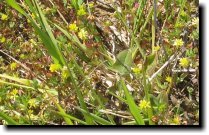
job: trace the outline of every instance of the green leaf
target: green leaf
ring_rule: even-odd
[[[0,112],[0,117],[4,119],[8,124],[9,125],[20,125],[18,123],[9,116],[6,114],[2,112]]]
[[[144,70],[146,71],[148,66],[149,66],[153,63],[155,58],[155,54],[150,54],[152,55],[147,56],[144,63]]]
[[[132,55],[131,51],[128,49],[129,50],[125,50],[119,53],[117,56],[116,62],[112,65],[113,66],[109,68],[112,69],[112,70],[117,72],[121,74],[122,75],[129,73],[131,68],[132,62],[133,62]]]

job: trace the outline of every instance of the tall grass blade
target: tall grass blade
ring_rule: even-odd
[[[0,117],[4,119],[8,124],[9,125],[20,125],[18,123],[9,116],[6,114],[2,112],[0,112]]]
[[[139,110],[138,106],[136,105],[133,98],[130,94],[125,84],[124,80],[121,80],[121,84],[123,89],[125,93],[126,98],[128,103],[129,108],[131,112],[131,113],[136,121],[138,125],[143,125],[145,124],[142,116],[140,111]]]

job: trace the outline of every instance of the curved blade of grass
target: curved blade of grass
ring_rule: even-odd
[[[22,14],[26,16],[27,14],[18,4],[15,0],[6,0],[7,4],[14,8],[15,9]]]
[[[19,83],[25,85],[29,85],[33,82],[31,80],[19,78],[11,76],[4,74],[0,74],[0,77],[3,78],[11,80]]]
[[[128,104],[130,110],[132,115],[133,115],[134,119],[136,120],[137,124],[142,125],[144,125],[145,124],[142,116],[141,115],[138,107],[135,103],[133,98],[130,94],[125,84],[124,80],[121,80],[121,83],[124,90],[125,94]]]
[[[11,118],[13,117],[11,117],[6,114],[2,112],[0,112],[0,117],[4,119],[8,124],[9,125],[19,125],[16,121]]]
[[[90,113],[89,113],[86,111],[78,107],[74,107],[77,109],[83,113],[84,113],[93,119],[95,119],[93,120],[103,125],[114,125],[112,123],[94,114]]]
[[[64,114],[60,112],[54,112],[56,113],[63,117],[67,117],[68,118],[76,121],[82,124],[87,125],[89,125],[87,123],[79,119],[68,114]]]
[[[56,102],[54,102],[56,105],[60,113],[60,114],[67,115],[62,107]],[[63,117],[65,121],[68,125],[73,125],[73,124],[70,118],[68,117],[64,117],[63,115]]]
[[[52,45],[55,51],[58,56],[57,59],[58,59],[60,64],[65,65],[66,65],[66,62],[57,44],[57,42],[51,30],[51,28],[47,22],[47,21],[44,15],[39,6],[40,5],[38,5],[36,0],[33,0],[35,4],[35,6],[37,10],[40,17],[40,19],[42,23],[44,26],[44,28],[53,44]]]

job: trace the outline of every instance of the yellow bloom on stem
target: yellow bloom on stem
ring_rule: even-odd
[[[82,16],[87,14],[85,10],[83,4],[81,7],[80,5],[78,12],[77,10],[77,15],[80,16]]]
[[[182,66],[183,68],[187,68],[189,65],[189,60],[186,58],[181,58],[180,60],[180,64],[179,62],[180,66]]]
[[[141,70],[140,68],[131,68],[132,70],[135,74],[139,74]]]
[[[69,30],[73,32],[77,32],[78,31],[78,27],[77,27],[76,23],[71,24],[69,26]]]
[[[0,43],[3,43],[7,40],[5,39],[7,38],[3,37],[0,39]]]
[[[59,64],[51,64],[50,66],[50,70],[51,72],[55,72],[59,70],[60,68],[61,70],[61,65]]]
[[[133,68],[131,68],[132,70],[135,74],[139,74],[141,72],[142,68],[142,64],[138,64],[137,67]]]
[[[1,16],[1,20],[4,21],[8,20],[8,16],[6,14],[2,14]]]
[[[11,70],[15,70],[17,68],[18,64],[15,62],[14,62],[10,64],[10,68]]]
[[[66,66],[65,65],[62,69],[62,77],[64,80],[68,78],[69,77],[69,73]]]
[[[167,75],[166,80],[167,82],[171,83],[172,81],[172,77],[168,76]]]
[[[28,102],[30,109],[32,107],[36,107],[38,104],[37,100],[34,98],[33,98],[28,101]]]
[[[173,120],[173,123],[177,125],[179,125],[181,121],[179,116],[175,116]]]
[[[83,40],[87,39],[88,34],[86,30],[85,29],[81,29],[78,34],[79,38]]]
[[[151,103],[145,100],[141,100],[139,106],[141,110],[147,110],[145,109],[151,108],[150,104]]]
[[[158,44],[157,46],[153,46],[155,47],[153,48],[155,52],[159,51],[160,50],[160,46]]]
[[[181,40],[183,39],[176,39],[174,42],[174,46],[179,47],[180,47],[185,43]]]

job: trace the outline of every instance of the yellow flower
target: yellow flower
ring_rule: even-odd
[[[18,90],[16,88],[14,89],[10,92],[9,92],[7,96],[9,97],[9,99],[15,100],[16,98],[17,96],[18,98],[17,93],[18,95]]]
[[[176,39],[174,42],[174,46],[179,47],[180,47],[185,43],[181,40],[183,39]]]
[[[168,76],[167,75],[166,80],[167,82],[171,83],[172,81],[172,77]]]
[[[59,64],[51,64],[50,67],[50,71],[52,72],[59,71],[57,70],[61,69],[61,65]]]
[[[155,52],[159,51],[160,50],[160,46],[158,44],[157,46],[153,46],[155,47],[153,48]]]
[[[38,104],[37,100],[34,98],[33,98],[28,101],[28,102],[30,109],[32,107],[36,107]]]
[[[78,12],[77,10],[77,15],[80,16],[82,16],[87,14],[85,10],[83,4],[81,7],[80,5]]]
[[[69,30],[73,32],[77,32],[78,30],[78,28],[76,24],[74,23],[69,25]]]
[[[196,27],[199,25],[199,19],[200,18],[196,17],[192,19],[192,25]]]
[[[6,14],[2,14],[1,16],[1,20],[4,21],[8,20],[8,16]]]
[[[36,17],[34,13],[32,13],[31,16],[34,20],[35,18]]]
[[[131,68],[132,70],[135,74],[139,74],[141,70],[140,68]]]
[[[131,68],[132,70],[135,74],[139,74],[140,73],[142,69],[142,65],[140,64],[138,64],[137,67],[133,68]]]
[[[180,117],[179,116],[175,116],[173,120],[173,123],[177,125],[179,125],[181,120],[180,121]]]
[[[93,8],[94,7],[94,3],[92,2],[88,4],[89,8]]]
[[[189,65],[189,60],[186,58],[181,58],[180,61],[180,66],[184,67],[182,68],[187,68]]]
[[[87,39],[88,34],[86,30],[82,29],[81,29],[78,34],[79,38],[83,40]]]
[[[2,43],[4,43],[6,40],[5,36],[4,38],[3,36],[0,41]]]
[[[10,64],[10,68],[11,70],[15,70],[17,67],[18,66],[17,63],[14,62]]]
[[[69,73],[66,66],[64,66],[62,70],[62,77],[63,79],[67,79],[69,77]]]
[[[149,108],[151,108],[150,103],[150,102],[145,101],[147,100],[141,100],[139,106],[141,110],[145,110]]]
[[[12,95],[16,95],[18,92],[18,90],[16,88],[12,90],[11,93]]]

